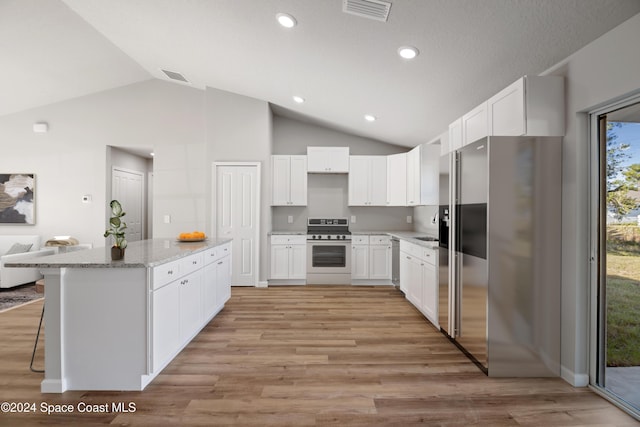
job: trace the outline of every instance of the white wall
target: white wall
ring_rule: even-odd
[[[207,184],[205,191],[211,201],[214,196],[214,192],[211,186],[212,163],[217,162],[229,162],[236,161],[261,163],[260,242],[260,269],[259,280],[265,282],[268,274],[268,243],[267,234],[271,229],[271,216],[269,207],[271,187],[270,181],[271,171],[270,164],[272,129],[272,115],[267,102],[212,88],[207,88],[205,109],[206,123],[206,152],[203,157],[207,159]],[[209,201],[205,210],[212,228],[215,223],[215,212],[212,208],[213,203]]]
[[[170,146],[173,153],[187,151],[190,144],[204,144],[204,129],[202,117],[203,92],[188,87],[155,80],[135,84],[5,116],[0,117],[0,170],[4,172],[31,172],[36,174],[36,226],[16,226],[0,225],[0,234],[40,234],[44,240],[54,235],[71,235],[98,248],[106,244],[102,236],[106,227],[107,171],[106,147],[110,145],[140,147],[154,147],[160,152],[156,164],[162,171],[172,167],[174,181],[187,169],[175,169],[176,158],[164,156]],[[35,121],[48,121],[50,129],[47,134],[34,134],[31,127]],[[175,193],[166,190],[163,183],[154,187],[159,191],[158,199],[162,202]],[[190,197],[191,189],[180,188],[179,198]],[[84,194],[92,195],[92,204],[83,204],[81,199]],[[173,205],[170,212],[178,212],[179,208]],[[198,157],[198,161],[204,165],[206,159]]]
[[[589,159],[590,142],[588,132],[588,112],[599,106],[640,91],[640,57],[637,45],[640,38],[640,13],[585,47],[547,73],[566,77],[566,134],[563,145],[563,177],[562,266],[562,377],[573,385],[586,385],[588,381],[589,287],[589,184],[590,180]]]

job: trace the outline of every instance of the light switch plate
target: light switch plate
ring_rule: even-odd
[[[171,216],[169,215],[164,215],[164,223],[167,224],[171,223]]]
[[[292,224],[293,222],[293,216],[291,215],[289,215],[287,219],[288,224]]]
[[[357,223],[356,222],[356,216],[354,215],[352,215],[350,221],[353,224]]]
[[[407,223],[411,224],[412,222],[412,216],[410,215],[409,214],[406,218]]]

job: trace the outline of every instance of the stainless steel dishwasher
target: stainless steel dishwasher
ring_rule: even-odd
[[[400,246],[398,238],[392,237],[391,241],[392,245],[392,282],[394,286],[398,287],[400,284],[400,268],[399,264],[400,260]]]

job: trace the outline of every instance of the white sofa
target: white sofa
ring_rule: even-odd
[[[55,249],[51,248],[41,248],[41,240],[40,236],[34,235],[0,235],[0,288],[8,288],[28,283],[35,282],[43,277],[37,268],[23,268],[5,267],[5,263],[14,262],[19,262],[25,259],[35,257],[55,254]],[[33,245],[28,252],[4,255],[15,243],[27,244],[31,243]]]

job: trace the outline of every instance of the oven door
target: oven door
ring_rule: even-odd
[[[311,273],[315,274],[322,273],[327,273],[340,274],[351,273],[351,242],[325,241],[310,241],[307,245],[307,273]]]

